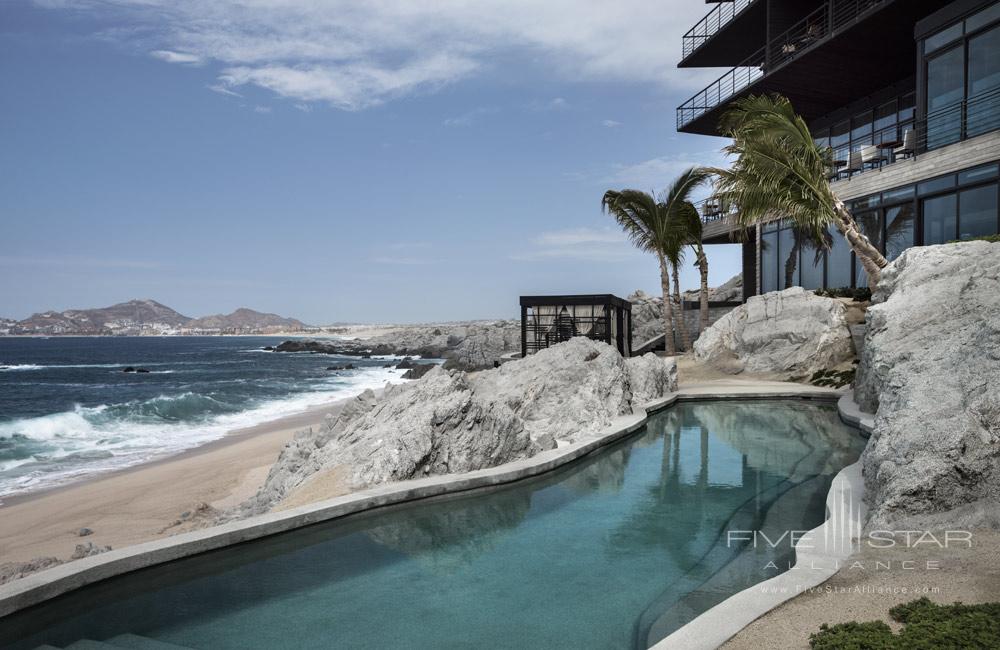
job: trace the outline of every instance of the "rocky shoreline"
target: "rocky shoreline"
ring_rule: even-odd
[[[500,364],[505,356],[520,351],[520,322],[512,320],[452,325],[401,326],[388,333],[364,339],[289,339],[276,346],[264,347],[269,351],[291,353],[312,353],[369,358],[381,356],[416,357],[427,359],[444,359],[446,369],[477,370],[495,367]]]

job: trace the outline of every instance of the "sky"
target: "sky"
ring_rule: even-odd
[[[133,298],[153,298],[192,317],[247,307],[322,324],[334,322],[422,322],[515,316],[519,294],[660,292],[656,257],[634,250],[599,204],[607,189],[661,191],[687,166],[721,164],[722,139],[676,133],[674,108],[718,76],[719,70],[678,70],[682,34],[709,9],[701,1],[464,0],[343,2],[339,0],[3,0],[0,14],[0,317],[23,319],[33,312],[104,306]],[[740,270],[739,247],[709,246],[710,284],[719,285]],[[691,253],[680,275],[684,289],[699,286]]]

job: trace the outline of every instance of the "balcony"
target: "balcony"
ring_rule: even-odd
[[[732,100],[750,93],[776,92],[787,96],[808,121],[913,74],[915,43],[912,32],[915,20],[936,4],[931,0],[828,0],[761,48],[755,51],[677,109],[676,121],[678,132],[718,135],[717,124],[723,110]]]
[[[830,181],[846,180],[874,170],[890,170],[895,163],[913,158],[930,151],[1000,130],[1000,87],[976,95],[929,113],[925,117],[906,124],[894,125],[875,133],[850,147],[834,149],[833,154],[835,167],[831,171]]]
[[[767,9],[765,0],[733,0],[720,3],[682,37],[682,59],[678,67],[718,67],[727,66],[744,59],[750,52],[766,40],[766,27]]]

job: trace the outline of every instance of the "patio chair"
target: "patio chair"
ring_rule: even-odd
[[[886,160],[887,159],[885,155],[881,153],[878,147],[874,145],[869,145],[861,148],[860,153],[862,168],[869,167],[873,169],[876,167],[881,167]]]
[[[863,170],[862,156],[860,151],[850,152],[848,162],[842,172],[848,174],[848,176],[856,172],[859,172]]]
[[[916,132],[912,129],[907,129],[904,133],[902,144],[903,145],[893,150],[894,157],[898,158],[901,154],[905,159],[916,154]]]

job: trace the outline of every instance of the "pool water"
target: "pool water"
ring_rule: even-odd
[[[755,530],[810,529],[825,520],[825,497],[835,473],[857,459],[865,443],[856,430],[841,423],[833,405],[803,401],[721,401],[679,404],[657,414],[638,433],[549,475],[494,489],[393,506],[185,559],[102,582],[0,620],[0,647],[33,648],[45,642],[59,648],[81,639],[105,640],[127,633],[194,649],[298,648],[645,648],[731,594],[773,576],[795,558],[791,547],[729,543],[728,530]]]

